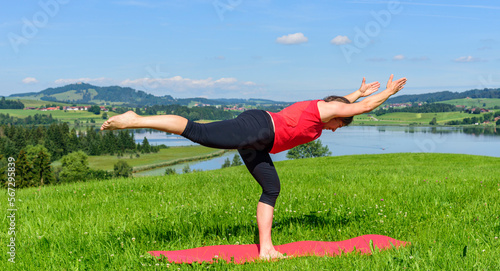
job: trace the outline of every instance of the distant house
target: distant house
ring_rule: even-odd
[[[51,107],[39,109],[42,111],[52,111],[59,110],[60,107],[58,106],[56,107]]]
[[[87,110],[91,107],[89,106],[66,106],[62,109],[69,111],[72,111]]]
[[[38,108],[34,107],[25,107],[24,110],[38,110]]]
[[[231,107],[225,107],[224,110],[227,111],[245,111],[246,109],[242,107],[238,107],[235,106]]]

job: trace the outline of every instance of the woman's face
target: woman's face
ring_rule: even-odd
[[[326,123],[324,125],[323,129],[328,130],[332,130],[330,131],[335,132],[335,130],[344,126],[344,125],[340,118],[334,118],[332,119]]]

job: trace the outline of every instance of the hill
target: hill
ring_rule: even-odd
[[[421,102],[425,102],[429,103],[450,100],[469,98],[500,98],[500,88],[492,89],[488,89],[486,88],[481,90],[477,89],[470,90],[463,92],[457,92],[443,91],[439,92],[422,94],[408,95],[403,95],[394,97],[387,100],[387,103],[396,104],[394,103]]]
[[[257,99],[220,99],[192,98],[176,99],[169,95],[157,96],[138,90],[128,87],[113,86],[101,87],[85,83],[77,83],[55,88],[48,88],[39,92],[33,92],[9,95],[9,98],[17,98],[31,100],[39,100],[53,102],[108,105],[148,106],[159,105],[177,104],[189,106],[196,103],[208,105],[220,105],[237,104],[256,105],[265,104],[269,105],[276,104],[284,104],[286,103],[269,100]]]

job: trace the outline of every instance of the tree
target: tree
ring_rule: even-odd
[[[183,169],[183,173],[190,173],[191,171],[191,169],[189,165],[187,163],[186,165]]]
[[[174,175],[178,173],[174,170],[176,169],[171,168],[167,168],[165,171],[165,174],[163,175]]]
[[[315,141],[309,142],[295,147],[288,151],[287,156],[287,158],[292,159],[310,158],[315,157],[320,157],[332,155],[328,148],[328,146],[323,146],[320,139]]]
[[[106,112],[102,114],[102,119],[107,119],[108,118],[108,114]]]
[[[72,182],[85,180],[88,174],[89,169],[88,162],[88,157],[82,150],[77,152],[73,152],[65,156],[63,156],[61,160],[62,164],[62,170],[59,176],[63,182]]]
[[[21,150],[17,159],[16,160],[15,165],[16,187],[18,188],[22,188],[29,187],[33,185],[33,171],[31,166],[27,158],[25,150]]]
[[[8,183],[7,166],[7,160],[6,162],[3,158],[3,156],[0,152],[0,180],[1,184],[8,187]]]
[[[432,125],[436,125],[437,123],[436,117],[434,117],[430,122],[429,124]]]
[[[496,125],[499,126],[500,126],[500,120],[499,118],[496,122]]]
[[[151,147],[146,137],[144,137],[141,148],[141,152],[144,153],[150,153],[151,151]]]
[[[231,162],[229,158],[226,158],[222,166],[220,167],[222,168],[226,168],[231,166]]]
[[[95,114],[95,115],[99,115],[100,113],[100,107],[97,105],[92,105],[88,110],[88,112],[91,112]]]
[[[132,173],[132,167],[122,160],[119,160],[114,166],[114,176],[117,177],[129,177]]]
[[[231,166],[239,166],[243,164],[239,155],[237,154],[235,154],[233,158]]]
[[[29,145],[26,148],[26,153],[27,159],[31,162],[33,171],[33,185],[39,185],[43,186],[44,184],[48,184],[54,181],[55,179],[53,175],[52,168],[50,164],[51,160],[51,157],[47,148],[40,144],[36,145],[37,146]]]
[[[50,157],[45,150],[41,150],[37,155],[33,162],[33,176],[34,184],[37,185],[43,186],[45,184],[49,184],[54,182],[55,180],[50,163]]]

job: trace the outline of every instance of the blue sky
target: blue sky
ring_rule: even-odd
[[[343,95],[358,88],[363,76],[369,81],[380,81],[383,87],[391,72],[397,77],[408,77],[408,84],[402,94],[426,93],[446,90],[463,91],[474,88],[500,87],[500,3],[496,1],[422,1],[333,1],[195,0],[191,1],[121,0],[109,1],[42,0],[38,1],[3,1],[0,13],[0,95],[36,91],[80,81],[102,86],[115,85],[128,86],[157,95],[169,95],[180,98],[192,97],[223,98],[235,97],[250,98],[264,98],[286,101],[322,98],[332,94]]]

